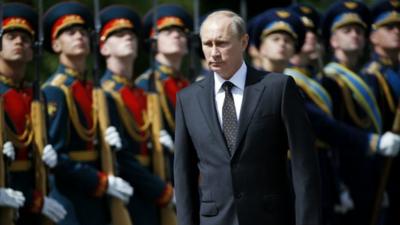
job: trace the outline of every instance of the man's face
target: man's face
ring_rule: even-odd
[[[11,31],[4,33],[2,40],[2,50],[0,53],[2,59],[6,61],[26,63],[32,60],[33,55],[32,44],[32,39],[30,35],[26,32],[20,31],[14,30],[16,31]]]
[[[209,68],[225,78],[228,78],[234,74],[240,67],[243,61],[243,53],[247,47],[248,39],[248,34],[240,37],[231,30],[231,19],[224,17],[217,17],[212,19],[211,19],[202,25],[201,33],[202,49]]]
[[[89,39],[89,35],[87,30],[80,26],[74,26],[64,31],[53,41],[52,46],[54,51],[59,54],[63,54],[70,57],[76,57],[87,56],[90,52]]]
[[[110,56],[118,58],[122,58],[131,57],[134,59],[137,57],[138,45],[138,41],[136,36],[133,32],[133,31],[125,29],[112,34],[110,37],[108,37],[103,46],[101,51],[103,55],[108,56]]]
[[[282,62],[280,63],[288,62],[290,58],[294,55],[295,51],[295,44],[294,40],[290,35],[285,32],[275,32],[268,35],[263,39],[261,44],[260,47],[260,52],[262,57],[267,59],[273,62]]]
[[[317,35],[313,32],[311,31],[307,31],[306,34],[304,43],[302,47],[301,52],[306,55],[311,59],[316,59],[321,55],[317,47],[318,43],[318,39]]]
[[[370,39],[373,45],[377,47],[383,48],[385,50],[400,50],[400,23],[391,23],[393,24],[386,25],[379,28],[371,33]]]
[[[341,50],[345,52],[350,52],[359,51],[363,50],[363,49],[365,45],[365,32],[364,28],[359,25],[355,24],[350,24],[339,28],[333,32],[333,33],[330,40],[332,48],[336,50]]]
[[[162,30],[158,33],[157,44],[157,52],[161,54],[168,55],[173,55],[182,56],[182,57],[188,53],[186,33],[180,28],[176,27],[171,27]]]

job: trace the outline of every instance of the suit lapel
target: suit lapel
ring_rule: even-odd
[[[202,92],[197,98],[200,104],[202,112],[212,132],[220,145],[223,149],[224,153],[229,157],[229,155],[225,139],[223,135],[217,115],[217,112],[215,104],[214,89],[214,76],[211,72],[203,82],[198,83],[202,88]]]
[[[265,75],[255,70],[250,67],[248,67],[244,92],[239,121],[239,127],[237,139],[236,147],[232,155],[233,158],[243,137],[252,118],[258,104],[261,95],[264,89],[264,85],[259,82]]]

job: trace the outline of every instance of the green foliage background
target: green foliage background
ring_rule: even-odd
[[[248,9],[247,16],[249,19],[255,14],[265,10],[272,5],[275,6],[285,6],[293,2],[307,3],[312,5],[322,12],[331,4],[337,1],[333,0],[301,0],[297,1],[289,0],[272,1],[268,0],[247,0]],[[199,0],[200,8],[200,14],[203,15],[214,9],[227,8],[240,13],[240,0]],[[152,7],[152,0],[100,0],[100,4],[102,8],[113,4],[123,4],[132,7],[140,16],[144,16]],[[46,79],[56,69],[58,62],[56,56],[46,52],[42,60],[41,71],[42,79]],[[148,67],[149,55],[147,51],[143,48],[139,50],[139,56],[135,64],[135,74],[137,75],[143,72]],[[158,4],[167,3],[173,3],[178,4],[187,9],[189,13],[193,14],[193,4],[194,0],[158,0]],[[62,1],[47,0],[43,0],[44,10],[45,11],[53,5]],[[22,2],[31,5],[36,9],[37,0],[15,0],[13,1],[4,1],[7,2]],[[88,6],[88,7],[93,8],[93,0],[83,0],[80,1]],[[33,65],[30,65],[30,70],[32,73],[27,74],[29,77],[33,77]],[[365,0],[366,4],[372,4],[375,0]],[[91,63],[89,58],[88,63],[88,68],[91,69]],[[185,62],[185,70],[187,70],[187,62]]]

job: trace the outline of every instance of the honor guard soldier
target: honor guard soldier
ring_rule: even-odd
[[[9,173],[0,178],[6,181],[11,189],[0,188],[0,205],[15,208],[19,208],[18,214],[18,218],[14,218],[17,224],[25,225],[34,224],[41,224],[42,219],[40,215],[43,214],[54,222],[57,222],[64,218],[66,212],[62,206],[55,200],[44,195],[41,191],[37,190],[37,186],[35,177],[37,173],[34,161],[35,157],[40,157],[34,149],[34,134],[32,126],[31,107],[33,96],[32,86],[25,80],[27,65],[32,59],[33,55],[33,45],[37,36],[37,28],[38,14],[33,9],[26,5],[18,3],[9,3],[4,5],[2,9],[4,13],[2,23],[3,34],[0,55],[0,94],[3,100],[2,110],[4,110],[4,118],[1,118],[3,138],[7,140],[2,151],[12,159],[15,159],[6,170]],[[46,145],[43,150],[42,160],[51,169],[57,161],[57,154],[51,145]],[[5,223],[4,218],[0,218],[0,221]],[[8,221],[7,223],[12,223],[15,221]]]
[[[138,46],[140,42],[140,33],[142,29],[140,17],[131,9],[125,6],[117,5],[106,7],[102,10],[100,15],[102,27],[100,37],[100,52],[105,58],[107,69],[101,81],[103,89],[107,92],[110,120],[111,124],[117,128],[121,135],[122,141],[122,150],[117,153],[120,174],[122,178],[128,181],[131,185],[135,187],[135,194],[129,203],[128,206],[132,221],[137,225],[155,225],[160,224],[159,209],[169,203],[172,198],[173,190],[171,184],[165,182],[152,172],[152,150],[148,144],[151,138],[150,131],[150,126],[147,97],[145,91],[134,84],[134,63],[138,55]]]
[[[400,97],[400,78],[399,61],[398,56],[400,52],[400,1],[381,1],[371,8],[372,25],[371,26],[370,40],[373,50],[371,59],[362,70],[365,79],[373,91],[382,114],[383,127],[383,131],[391,131],[394,124],[395,113],[399,103]],[[398,213],[400,209],[400,183],[398,179],[400,172],[400,160],[397,156],[392,165],[387,191],[389,199],[389,208],[385,224],[400,224],[400,217]]]
[[[188,35],[192,27],[192,20],[190,16],[184,9],[179,6],[170,4],[164,4],[148,12],[144,18],[144,33],[145,37],[156,39],[155,60],[155,70],[153,75],[151,69],[138,77],[135,81],[137,85],[147,91],[155,91],[159,94],[164,124],[164,130],[161,131],[162,138],[160,140],[164,147],[172,152],[174,148],[172,139],[175,126],[175,119],[174,119],[176,100],[176,95],[178,91],[189,85],[189,83],[180,70],[183,59],[188,52]],[[156,10],[156,26],[153,25],[153,15]]]
[[[301,50],[290,59],[290,64],[289,68],[297,70],[310,77],[315,77],[321,71],[317,71],[323,66],[318,64],[322,61],[322,51],[321,46],[319,42],[320,34],[320,15],[318,11],[310,5],[302,3],[298,3],[290,6],[289,9],[297,14],[301,19],[306,28],[305,39],[303,46],[302,45]]]
[[[259,37],[255,37],[254,32],[259,20],[262,15],[263,14],[260,14],[250,19],[247,23],[247,32],[249,36],[249,43],[247,49],[247,53],[252,66],[256,69],[261,69],[261,58],[260,58],[258,50],[255,44],[255,39]]]
[[[382,116],[372,91],[358,73],[365,46],[365,39],[369,29],[370,13],[368,9],[363,3],[356,1],[342,1],[333,5],[327,10],[322,23],[323,35],[333,53],[332,61],[325,66],[322,83],[332,98],[332,111],[335,118],[341,121],[369,132],[382,133]],[[375,135],[370,135],[370,143],[372,143],[370,154],[361,154],[353,148],[343,148],[339,150],[340,175],[344,183],[349,189],[350,197],[354,203],[354,209],[349,211],[339,223],[344,224],[368,224],[373,207],[374,196],[376,195],[382,156],[394,156],[398,154],[399,137],[388,131],[381,136]],[[376,152],[381,154],[372,154]]]
[[[316,146],[318,150],[318,154],[320,161],[320,166],[322,186],[323,203],[322,201],[323,224],[328,224],[332,222],[333,218],[333,206],[340,181],[337,175],[337,168],[332,165],[334,162],[331,156],[332,152],[328,146],[337,148],[350,147],[362,153],[363,155],[370,151],[370,142],[369,137],[372,133],[363,131],[332,118],[332,110],[330,97],[326,90],[316,81],[306,73],[302,73],[302,70],[285,69],[284,73],[293,77],[301,91],[305,100],[306,110],[318,139]],[[259,20],[255,33],[256,37],[260,37],[256,41],[256,46],[259,46],[259,52],[262,57],[264,70],[269,71],[279,71],[288,66],[290,58],[296,53],[305,55],[302,57],[308,57],[315,52],[307,50],[315,48],[315,46],[311,46],[307,49],[304,48],[305,45],[316,45],[311,39],[304,39],[307,30],[305,24],[303,25],[298,15],[291,10],[279,9],[272,9],[265,13]],[[304,40],[309,43],[302,45]]]
[[[49,126],[49,141],[55,148],[59,156],[58,162],[54,169],[56,187],[59,192],[59,197],[63,196],[72,203],[73,209],[68,209],[75,212],[77,221],[71,223],[85,225],[102,225],[109,224],[109,208],[106,196],[107,194],[127,202],[133,193],[133,188],[125,181],[118,177],[104,173],[101,169],[101,156],[96,139],[105,138],[106,142],[117,150],[121,148],[121,140],[115,127],[108,127],[103,138],[96,135],[97,118],[95,117],[92,99],[92,83],[85,78],[86,67],[86,60],[90,52],[90,44],[89,33],[93,20],[87,7],[77,2],[63,2],[55,5],[48,10],[44,16],[45,36],[45,46],[48,51],[57,55],[60,63],[56,71],[45,83],[43,89],[48,104]]]
[[[299,51],[304,43],[305,33],[305,28],[299,16],[288,10],[283,8],[274,8],[265,12],[258,17],[257,24],[254,30],[255,44],[258,50],[261,60],[262,70],[267,71],[282,73],[287,66],[290,58],[294,53]]]

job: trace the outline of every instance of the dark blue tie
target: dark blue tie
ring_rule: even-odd
[[[229,153],[231,154],[234,149],[236,144],[236,140],[238,129],[238,123],[237,119],[235,106],[233,96],[231,91],[234,86],[234,84],[229,81],[227,81],[223,83],[222,88],[224,89],[225,93],[225,97],[222,110],[222,118],[223,122],[222,123],[223,131],[228,147]]]

